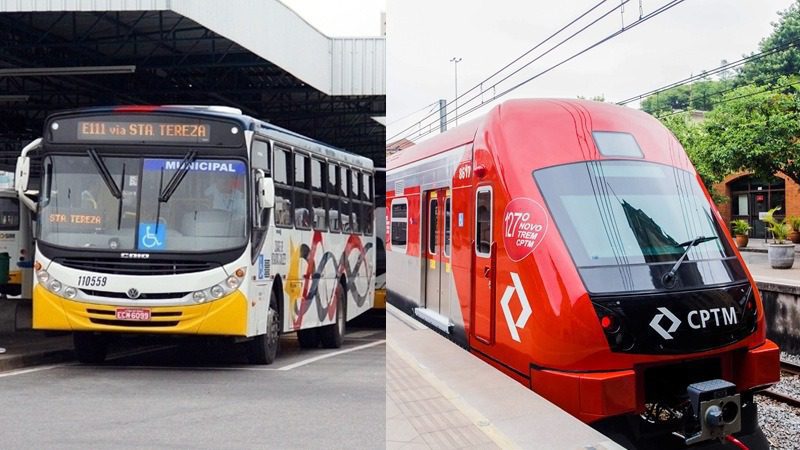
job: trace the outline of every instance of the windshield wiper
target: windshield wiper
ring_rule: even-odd
[[[686,247],[686,248],[681,256],[668,273],[667,273],[662,277],[662,281],[666,288],[674,286],[675,278],[677,271],[688,254],[691,248],[702,243],[717,239],[717,236],[699,236],[691,240],[679,244],[675,244],[676,247]]]
[[[121,199],[122,195],[121,191],[114,181],[107,167],[99,156],[94,148],[87,149],[87,151],[98,172],[112,195],[117,199]]]
[[[193,162],[197,155],[196,151],[192,150],[186,154],[180,164],[178,169],[169,180],[166,185],[159,193],[159,202],[166,203],[185,177],[190,168],[190,164]]]

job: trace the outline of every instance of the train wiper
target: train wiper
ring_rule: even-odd
[[[120,189],[114,181],[106,165],[99,156],[94,148],[87,149],[87,151],[98,172],[112,195],[117,199],[122,199],[122,193]]]
[[[677,271],[688,254],[691,248],[701,243],[717,239],[717,236],[699,236],[691,240],[675,245],[677,247],[686,247],[686,248],[681,256],[668,273],[667,273],[662,277],[662,281],[665,287],[672,287],[674,284]]]
[[[163,203],[167,202],[180,184],[188,172],[191,164],[197,156],[197,152],[193,150],[188,152],[187,152],[180,164],[178,169],[169,180],[162,190],[160,190],[158,200]]]

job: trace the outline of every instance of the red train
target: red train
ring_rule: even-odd
[[[387,165],[387,256],[389,300],[575,416],[631,446],[690,445],[736,435],[755,448],[767,444],[757,424],[753,392],[779,381],[779,349],[766,337],[761,298],[719,214],[679,142],[660,122],[645,113],[604,103],[547,99],[507,101],[482,117],[391,156]]]

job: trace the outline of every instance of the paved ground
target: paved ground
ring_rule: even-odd
[[[4,448],[307,448],[383,448],[385,444],[385,335],[383,319],[379,318],[349,329],[344,347],[337,350],[300,350],[293,334],[282,338],[282,352],[275,364],[268,366],[248,366],[240,349],[189,342],[165,347],[140,349],[138,354],[119,354],[104,365],[92,366],[66,362],[42,365],[0,373],[0,433]],[[63,337],[56,337],[48,346],[51,351]],[[17,351],[9,346],[9,353]]]
[[[538,395],[426,327],[389,305],[387,309],[387,442],[387,449],[530,448],[540,449],[591,448],[607,450],[621,448],[606,437],[587,426]]]
[[[791,269],[774,269],[770,267],[768,259],[767,253],[758,251],[741,251],[743,258],[748,268],[753,276],[757,281],[781,284],[796,285],[800,284],[800,256],[796,257],[794,265]]]

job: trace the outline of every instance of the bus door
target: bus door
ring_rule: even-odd
[[[496,274],[496,245],[493,238],[493,192],[490,185],[478,185],[475,190],[475,196],[473,213],[475,228],[473,234],[473,292],[472,315],[474,335],[479,341],[492,345],[494,340],[494,321],[495,311],[494,298]]]

